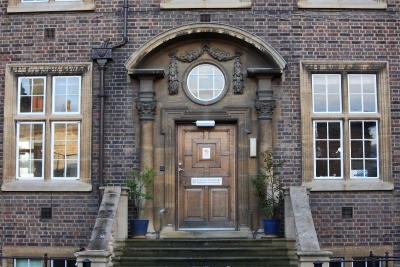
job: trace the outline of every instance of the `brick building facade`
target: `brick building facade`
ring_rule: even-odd
[[[158,140],[167,136],[164,131],[172,120],[172,131],[179,131],[178,125],[196,121],[196,115],[187,115],[184,110],[192,110],[201,119],[213,119],[218,123],[234,125],[238,140],[236,160],[238,185],[237,194],[242,197],[252,199],[251,194],[241,193],[240,184],[246,184],[246,176],[256,173],[257,159],[248,158],[247,138],[269,139],[258,148],[273,148],[275,154],[286,160],[281,176],[287,186],[311,186],[310,202],[315,226],[321,246],[338,257],[351,257],[355,248],[362,248],[362,252],[389,250],[390,254],[400,256],[399,231],[399,209],[400,149],[397,142],[399,129],[400,51],[400,1],[332,1],[328,6],[316,0],[287,0],[213,1],[206,5],[194,6],[197,2],[147,0],[143,1],[128,0],[127,43],[112,49],[113,59],[107,61],[105,73],[105,98],[100,94],[101,80],[98,61],[92,59],[92,48],[100,48],[108,38],[110,48],[123,40],[124,16],[122,0],[89,0],[75,2],[0,0],[1,13],[0,50],[0,111],[2,118],[0,125],[0,184],[0,252],[5,257],[40,255],[51,253],[56,257],[71,258],[73,251],[88,244],[97,214],[99,202],[99,186],[123,186],[130,169],[138,168],[145,158],[162,174],[161,165],[169,173],[175,175],[175,169],[168,170],[168,163],[174,167],[178,152],[165,152],[170,148],[178,150],[178,141],[166,144]],[[198,65],[177,60],[180,86],[178,94],[168,92],[171,69],[171,50],[181,55],[200,49],[199,64],[215,64],[226,75],[225,98],[212,103],[207,100],[190,97],[184,81],[189,75],[189,69]],[[58,80],[53,77],[81,77],[78,112],[54,111],[52,105]],[[317,77],[338,76],[340,111],[317,111],[315,93],[312,89]],[[325,123],[337,123],[341,136],[335,140],[324,137],[325,142],[341,142],[336,148],[341,157],[325,156],[328,170],[321,166],[316,155],[319,140],[313,131]],[[346,91],[351,74],[366,80],[372,75],[375,99],[362,105],[373,107],[351,112],[351,91]],[[62,151],[63,157],[56,157],[55,141],[69,143],[51,132],[59,125],[79,124],[78,139],[80,153],[74,158]],[[35,80],[44,81],[41,92],[30,94],[48,100],[40,112],[22,110],[23,91],[19,86],[24,79],[33,87]],[[264,78],[274,92],[266,100],[275,100],[276,106],[268,118],[268,124],[257,124],[261,119],[254,106],[254,99],[265,100],[255,92]],[[146,130],[142,111],[137,111],[136,102],[157,101],[152,130]],[[232,79],[235,49],[239,50],[244,93],[234,93],[232,88],[238,84]],[[376,153],[354,155],[348,145],[357,139],[363,144],[374,142]],[[104,136],[103,177],[99,178],[101,102],[104,99]],[[252,200],[243,204],[237,199],[233,222],[235,231],[245,226],[240,219],[242,205],[252,207]],[[360,139],[351,135],[357,122],[373,124],[361,128],[377,131]],[[144,132],[153,135],[153,154],[143,154]],[[29,139],[24,139],[22,129],[26,124],[43,127],[39,139],[32,127]],[[155,193],[168,186],[169,175],[160,174],[154,188]],[[154,215],[162,208],[176,202],[162,203],[160,199],[168,196],[167,189],[152,205]],[[231,61],[214,60],[209,50],[232,54]],[[162,77],[148,78],[137,70],[164,70]],[[174,231],[179,229],[176,208],[170,218]],[[57,160],[71,167],[58,176]],[[178,119],[170,109],[184,106]],[[249,166],[249,174],[239,165],[244,158]],[[241,126],[249,128],[248,136],[240,137]],[[51,218],[43,217],[44,208],[51,208]],[[43,172],[36,174],[30,168],[37,168],[38,160]],[[44,155],[33,152],[38,142]],[[363,178],[353,176],[355,170],[361,170]],[[251,74],[251,69],[265,69],[262,73]],[[25,143],[29,142],[28,152],[21,151]],[[228,115],[205,115],[223,111]],[[170,155],[173,160],[162,157],[158,153]],[[143,80],[151,80],[150,88],[144,84]],[[337,169],[332,164],[336,159],[340,165]],[[65,93],[74,104],[72,93]],[[171,133],[169,137],[178,139],[178,134]],[[237,112],[239,106],[250,110]],[[202,49],[203,43],[208,43],[210,48]],[[361,162],[362,167],[352,167]],[[375,166],[375,173],[368,167]]]

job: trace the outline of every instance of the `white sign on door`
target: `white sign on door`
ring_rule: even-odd
[[[222,178],[220,177],[212,177],[208,178],[191,178],[191,185],[222,185]]]
[[[202,159],[209,159],[211,158],[210,153],[211,155],[211,149],[209,148],[202,148]]]

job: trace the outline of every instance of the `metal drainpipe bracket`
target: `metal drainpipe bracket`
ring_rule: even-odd
[[[92,51],[92,58],[93,60],[104,59],[113,59],[112,54],[112,48],[93,48]]]

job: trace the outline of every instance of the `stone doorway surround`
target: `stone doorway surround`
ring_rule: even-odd
[[[286,63],[280,55],[266,42],[238,28],[226,25],[205,23],[183,26],[167,31],[148,41],[129,58],[125,65],[131,79],[139,79],[139,98],[133,108],[137,126],[137,134],[139,141],[141,163],[146,163],[158,171],[152,190],[155,194],[154,201],[146,203],[147,207],[145,217],[150,219],[149,232],[160,231],[163,237],[195,237],[204,234],[177,231],[177,185],[176,181],[177,169],[176,155],[177,143],[177,123],[193,123],[197,120],[213,120],[219,123],[232,123],[237,125],[236,177],[237,189],[237,230],[211,234],[224,236],[247,237],[251,231],[259,228],[258,206],[251,192],[249,176],[257,174],[258,168],[258,158],[249,156],[249,138],[257,138],[257,153],[273,147],[274,131],[273,120],[279,118],[279,111],[274,115],[273,110],[279,105],[273,97],[272,79],[281,76]],[[185,81],[189,69],[199,64],[205,62],[220,67],[226,75],[225,79],[229,85],[226,95],[215,103],[194,103],[184,91]],[[174,76],[176,83],[170,83]]]

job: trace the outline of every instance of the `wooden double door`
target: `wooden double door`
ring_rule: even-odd
[[[214,127],[197,127],[193,125],[178,125],[178,167],[177,165],[178,193],[177,201],[178,209],[178,230],[231,230],[236,229],[236,180],[235,175],[236,171],[235,167],[236,155],[236,125],[217,125]]]

